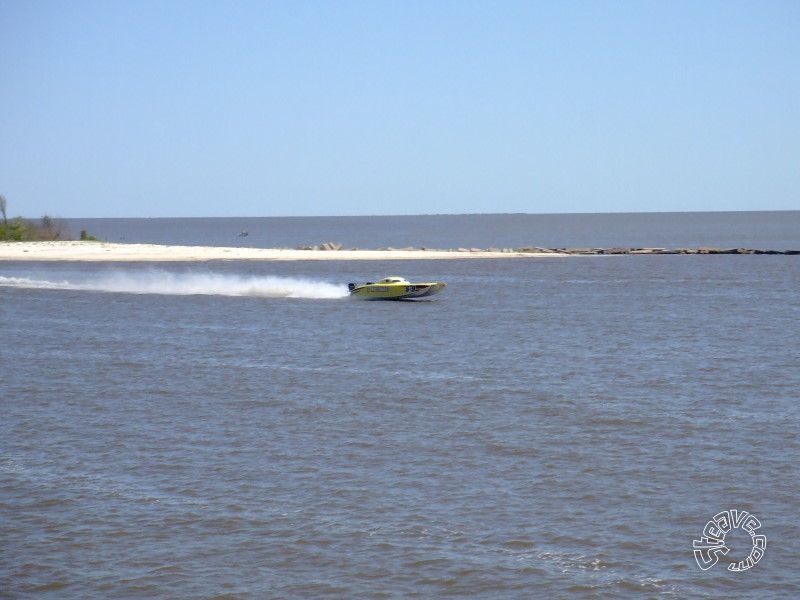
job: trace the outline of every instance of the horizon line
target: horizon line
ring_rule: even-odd
[[[746,210],[686,210],[666,211],[662,210],[644,211],[612,211],[590,212],[486,212],[464,213],[418,213],[376,214],[350,214],[332,215],[328,214],[308,215],[231,215],[157,216],[62,216],[45,214],[40,217],[32,217],[18,216],[13,218],[32,219],[39,219],[44,217],[75,220],[86,219],[140,219],[144,220],[157,219],[299,219],[340,218],[400,218],[423,217],[469,217],[492,216],[565,216],[598,215],[650,215],[683,214],[736,214],[759,213],[787,213],[800,212],[800,209],[750,209]]]

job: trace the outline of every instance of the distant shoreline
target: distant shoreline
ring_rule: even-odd
[[[474,258],[503,258],[527,256],[560,256],[563,254],[547,252],[538,253],[495,250],[462,249],[458,250],[400,249],[367,250],[363,249],[325,249],[321,248],[301,249],[159,245],[155,244],[88,242],[84,241],[48,241],[44,242],[0,242],[0,261],[75,261],[98,262],[194,262],[230,260],[275,261],[328,260],[412,260]]]
[[[360,249],[332,249],[327,246],[299,249],[271,248],[253,248],[114,243],[83,241],[41,241],[37,242],[0,242],[0,261],[43,261],[130,262],[194,262],[232,260],[252,261],[351,260],[407,260],[480,259],[617,255],[712,254],[770,254],[799,255],[799,250],[762,250],[742,248],[721,249],[717,248],[546,248],[532,247],[495,249],[464,248],[439,250],[435,249],[391,248],[374,250]]]

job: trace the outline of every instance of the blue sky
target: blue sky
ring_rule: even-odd
[[[9,215],[79,217],[248,216],[476,213],[545,213],[722,210],[800,210],[800,1],[561,1],[539,2],[403,1],[99,1],[1,0],[0,7],[0,192],[7,197]]]

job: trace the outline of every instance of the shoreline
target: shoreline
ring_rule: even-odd
[[[419,260],[531,258],[581,256],[690,254],[713,255],[719,254],[798,255],[800,250],[758,250],[743,248],[722,249],[716,248],[553,248],[528,247],[512,249],[487,249],[469,248],[447,249],[337,249],[326,245],[303,249],[193,246],[173,246],[153,244],[113,243],[90,241],[39,241],[35,242],[0,242],[0,261],[156,262],[252,261],[381,260]]]
[[[0,242],[0,261],[74,261],[97,262],[166,262],[241,261],[360,260],[408,260],[500,258],[541,256],[566,256],[566,254],[550,252],[529,252],[506,250],[459,249],[455,250],[401,249],[364,250],[360,249],[338,250],[317,248],[305,249],[193,246],[173,246],[153,244],[111,243],[88,241],[38,241],[34,242]]]

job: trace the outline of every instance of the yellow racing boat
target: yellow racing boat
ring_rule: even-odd
[[[412,283],[401,277],[392,276],[383,278],[377,282],[368,282],[360,285],[353,283],[348,284],[351,297],[363,299],[384,300],[392,300],[413,299],[427,297],[438,293],[446,287],[445,283],[436,282],[418,283]]]

